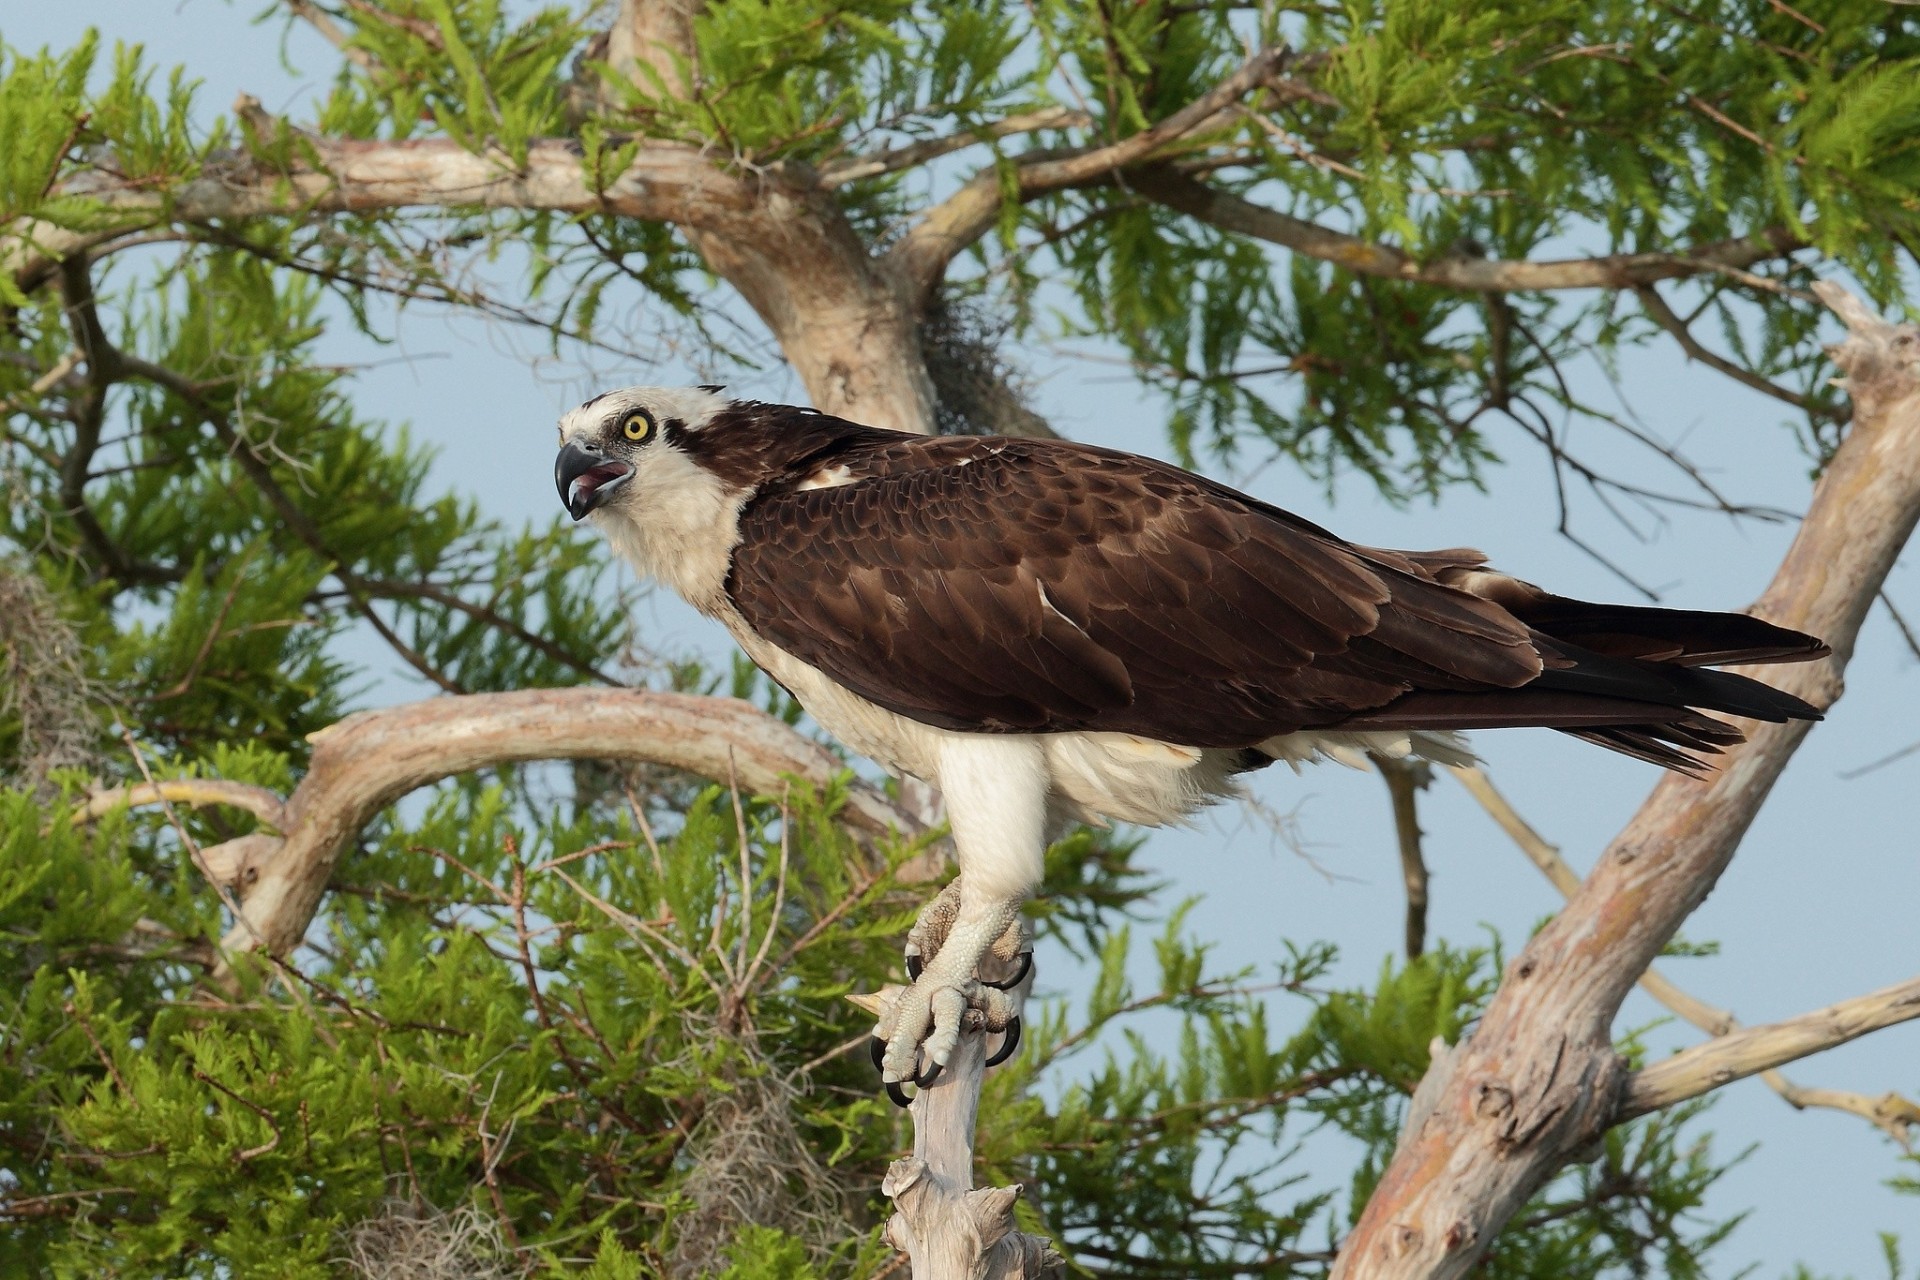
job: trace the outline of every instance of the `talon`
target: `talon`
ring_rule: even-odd
[[[917,1074],[911,1079],[917,1088],[923,1089],[932,1085],[940,1076],[943,1069],[941,1063],[935,1062],[923,1073]]]
[[[879,1036],[871,1036],[869,1042],[869,1056],[875,1070],[884,1074],[884,1057],[887,1045]]]
[[[996,1067],[1009,1059],[1017,1052],[1021,1038],[1022,1027],[1020,1018],[1016,1015],[1008,1023],[1004,1031],[1002,1045],[985,1063],[986,1068]]]
[[[1010,991],[1025,980],[1033,966],[1033,954],[1030,950],[1019,954],[1020,966],[1013,978],[1000,982],[981,980],[981,985],[1003,991]]]
[[[910,1107],[912,1100],[905,1092],[900,1082],[886,1082],[885,1089],[891,1101],[898,1107],[903,1109]]]
[[[922,957],[916,952],[906,956],[906,970],[911,981],[917,982],[925,968],[925,963]]]

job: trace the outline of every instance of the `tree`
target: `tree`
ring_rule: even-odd
[[[583,1265],[614,1275],[888,1273],[872,1192],[901,1131],[858,1062],[865,1024],[838,996],[883,985],[912,901],[940,863],[927,799],[865,781],[797,728],[796,709],[746,675],[681,664],[630,690],[628,600],[601,598],[596,553],[555,526],[514,532],[424,487],[421,447],[355,411],[350,380],[312,355],[329,294],[369,326],[368,297],[429,300],[547,328],[557,344],[637,342],[606,304],[639,298],[717,364],[754,358],[709,279],[745,303],[821,408],[904,429],[1039,432],[998,345],[1055,323],[1121,343],[1191,462],[1259,445],[1324,478],[1355,469],[1401,500],[1477,479],[1507,431],[1547,449],[1558,480],[1612,498],[1733,506],[1672,450],[1659,480],[1607,475],[1565,446],[1569,415],[1637,429],[1574,395],[1562,365],[1660,340],[1789,405],[1822,477],[1800,539],[1759,610],[1834,641],[1837,657],[1794,691],[1830,703],[1857,627],[1920,512],[1911,333],[1835,291],[1850,408],[1829,381],[1815,281],[1848,274],[1880,310],[1895,307],[1915,228],[1916,17],[1875,1],[1802,11],[1771,0],[1701,11],[1633,6],[1031,5],[632,0],[594,12],[511,12],[496,0],[289,0],[277,11],[339,47],[339,78],[307,118],[276,118],[246,98],[210,128],[131,51],[7,52],[0,87],[0,344],[10,556],[0,567],[7,965],[0,1211],[18,1265],[33,1272],[393,1274],[411,1250],[449,1250],[463,1274]],[[1284,957],[1271,984],[1214,971],[1174,917],[1159,944],[1160,991],[1125,989],[1126,912],[1141,900],[1126,841],[1084,832],[1054,854],[1049,928],[1100,958],[1090,1007],[1039,1019],[1023,1058],[988,1082],[978,1145],[985,1173],[1032,1187],[1018,1218],[1090,1271],[1119,1275],[1360,1274],[1691,1274],[1722,1229],[1688,1217],[1717,1168],[1689,1137],[1697,1100],[1716,1085],[1920,1011],[1911,984],[1787,1026],[1732,1032],[1658,1065],[1612,1039],[1618,1004],[1722,871],[1801,730],[1762,731],[1712,780],[1667,779],[1563,912],[1513,959],[1437,946],[1357,994],[1319,991],[1324,949]],[[347,717],[363,678],[336,642],[364,631],[447,697]],[[1351,1179],[1307,1182],[1264,1154],[1291,1120],[1341,1128],[1364,1150]],[[1184,1018],[1181,1048],[1069,1065],[1156,1007]],[[1300,1030],[1276,1039],[1260,990],[1308,1002]],[[526,271],[512,302],[471,280],[496,255]],[[1916,1117],[1894,1097],[1858,1108],[1894,1130]],[[1026,1086],[1049,1070],[1072,1079],[1051,1105]],[[1010,1237],[994,1266],[1042,1265]]]

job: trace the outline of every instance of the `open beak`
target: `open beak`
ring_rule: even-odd
[[[559,451],[555,467],[556,486],[564,506],[576,522],[600,506],[616,491],[632,479],[635,470],[630,464],[569,442]]]

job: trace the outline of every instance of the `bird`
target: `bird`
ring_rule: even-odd
[[[1239,776],[1278,762],[1362,761],[1365,754],[1470,763],[1462,730],[1547,727],[1669,769],[1698,774],[1744,733],[1713,713],[1769,722],[1821,718],[1812,704],[1720,665],[1815,660],[1831,652],[1821,640],[1749,615],[1579,602],[1495,570],[1477,550],[1401,551],[1363,546],[1210,478],[1146,456],[1061,439],[920,435],[860,424],[810,408],[729,398],[721,387],[632,387],[599,394],[561,417],[555,483],[569,515],[597,526],[620,557],[724,626],[747,656],[847,748],[938,790],[949,822],[959,873],[909,937],[910,985],[880,1019],[873,1054],[895,1102],[950,1061],[968,1008],[1018,1042],[1001,991],[1031,971],[1021,907],[1040,887],[1047,843],[1077,823],[1166,826],[1239,792]],[[1021,964],[1014,979],[984,984],[977,971],[989,954]]]

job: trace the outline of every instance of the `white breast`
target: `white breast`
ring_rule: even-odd
[[[650,449],[616,508],[604,508],[589,517],[604,531],[617,554],[630,562],[641,576],[667,585],[702,612],[714,617],[726,606],[725,589],[733,549],[739,539],[739,512],[749,494],[726,486],[678,450],[668,447]]]

